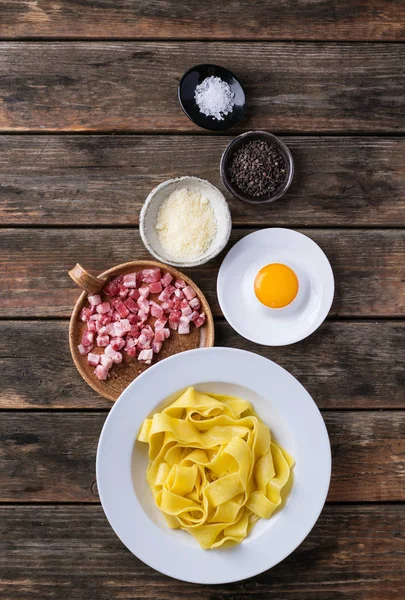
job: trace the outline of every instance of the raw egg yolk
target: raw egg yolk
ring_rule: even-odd
[[[259,301],[266,306],[270,308],[282,308],[290,304],[295,298],[298,292],[298,279],[294,271],[289,267],[283,264],[277,263],[273,263],[265,266],[259,271],[255,279],[254,286],[255,293]]]

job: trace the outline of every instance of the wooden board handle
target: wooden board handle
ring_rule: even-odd
[[[76,264],[76,266],[71,270],[68,273],[72,280],[89,295],[98,294],[106,282],[106,280],[95,277],[86,271],[80,264]]]

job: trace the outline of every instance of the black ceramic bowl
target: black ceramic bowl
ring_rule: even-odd
[[[192,67],[181,78],[178,89],[178,96],[181,107],[190,120],[199,126],[208,130],[215,131],[223,131],[235,125],[243,118],[246,108],[246,100],[244,91],[240,82],[232,72],[223,67],[211,64],[203,64]],[[229,85],[234,94],[234,106],[232,112],[219,121],[200,112],[194,98],[195,88],[205,79],[211,76],[219,77]]]
[[[237,198],[245,202],[252,204],[260,204],[272,202],[282,197],[289,187],[292,181],[294,173],[294,165],[293,158],[289,149],[281,140],[272,134],[264,131],[251,131],[238,136],[231,141],[225,150],[222,156],[220,166],[220,171],[223,182],[227,189]],[[286,168],[286,176],[284,182],[272,193],[261,196],[253,197],[241,191],[235,184],[231,182],[229,174],[229,167],[232,156],[239,148],[251,140],[264,140],[275,148],[283,157]]]

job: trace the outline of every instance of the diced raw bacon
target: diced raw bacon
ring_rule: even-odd
[[[159,282],[154,282],[149,284],[150,292],[154,294],[159,294],[162,290],[162,284],[159,280]]]
[[[185,309],[185,308],[189,307],[189,304],[186,298],[183,298],[180,302],[180,307],[181,309]]]
[[[121,317],[119,313],[115,311],[114,312],[112,316],[112,321],[117,322],[121,320]]]
[[[142,296],[136,301],[140,310],[148,315],[150,311],[150,307],[149,302],[147,299]]]
[[[114,280],[107,283],[105,287],[104,285],[103,292],[107,295],[113,297],[117,296],[119,293],[119,286]]]
[[[100,364],[95,368],[94,373],[99,380],[106,380],[108,376],[109,369],[107,367]]]
[[[151,326],[150,325],[146,325],[142,330],[141,333],[147,337],[147,339],[152,339],[154,335],[154,332]]]
[[[160,281],[161,277],[161,273],[160,268],[152,268],[150,269],[146,269],[142,270],[140,275],[141,275],[142,282],[147,283],[154,283]]]
[[[193,323],[198,317],[199,319],[199,312],[195,310],[194,310],[190,316],[190,319]]]
[[[105,326],[99,321],[94,321],[95,325],[95,331],[98,333],[100,333],[100,329],[101,331]]]
[[[112,359],[108,356],[106,354],[102,354],[101,356],[100,354],[100,362],[101,364],[109,369],[112,367],[113,363]]]
[[[129,314],[130,311],[128,309],[124,303],[120,298],[117,298],[112,301],[113,306],[122,318],[126,318]]]
[[[136,340],[133,338],[128,338],[125,346],[124,351],[130,356],[135,358],[137,350],[136,345]]]
[[[124,333],[124,334],[130,331],[131,327],[131,324],[128,319],[121,319],[121,320],[118,324],[118,325],[122,330]]]
[[[108,345],[105,349],[105,353],[108,357],[112,359],[114,363],[119,364],[122,362],[122,353],[113,349],[111,345]]]
[[[124,285],[120,285],[119,290],[119,295],[121,299],[125,299],[128,296],[129,292],[129,288],[125,287]]]
[[[168,272],[166,272],[162,278],[161,281],[163,287],[167,287],[173,280],[173,276]]]
[[[160,305],[153,301],[150,301],[150,305],[151,315],[159,319],[163,318],[164,312],[161,306],[162,305]]]
[[[186,286],[183,290],[185,296],[188,301],[196,297],[196,293],[192,287],[190,286]]]
[[[179,310],[172,310],[169,315],[169,321],[175,322],[179,322],[180,318],[182,315],[181,311]]]
[[[197,310],[201,307],[199,299],[196,297],[194,298],[192,298],[189,302],[190,307],[195,310]]]
[[[161,342],[154,340],[152,343],[152,349],[154,354],[158,354],[161,350],[162,346],[162,342]]]
[[[123,285],[127,288],[136,288],[137,286],[137,277],[136,273],[132,273],[130,274],[124,275],[123,280]]]
[[[150,293],[150,289],[148,285],[144,285],[139,288],[139,292],[142,297],[146,298],[148,297]]]
[[[172,285],[168,285],[166,288],[165,287],[159,296],[158,295],[158,300],[162,302],[164,302],[168,301],[171,297],[175,290],[175,289]]]
[[[139,332],[139,328],[137,324],[131,326],[131,330],[129,332],[130,335],[135,337],[138,336]]]
[[[173,306],[173,302],[170,300],[163,302],[161,305],[162,308],[165,313],[169,313],[172,310]]]
[[[97,313],[96,314],[92,314],[90,317],[89,322],[92,321],[99,321],[101,318],[103,316]]]
[[[156,332],[157,331],[161,330],[166,326],[167,320],[166,318],[156,319],[154,326]]]
[[[99,332],[98,330],[99,335],[103,335],[105,334],[107,330],[106,326],[102,326],[99,330]]]
[[[138,311],[138,307],[136,303],[133,298],[128,298],[124,303],[131,313],[135,313],[135,315]]]
[[[170,329],[168,328],[163,328],[163,329],[155,331],[155,338],[154,336],[155,341],[162,342],[169,337],[170,337]]]
[[[130,325],[128,320],[121,320],[121,321],[108,324],[106,327],[106,332],[109,336],[114,337],[122,337],[131,329],[131,325]],[[129,326],[122,325],[123,321],[127,321],[128,325]]]
[[[128,297],[133,299],[135,302],[140,296],[140,294],[138,289],[132,288],[134,289],[130,289],[129,292]]]
[[[198,328],[202,326],[205,323],[206,319],[205,314],[203,311],[199,316],[194,322],[195,326]]]
[[[103,302],[97,306],[96,309],[97,313],[102,314],[104,314],[110,311],[111,306],[109,302]]]
[[[189,316],[191,315],[193,311],[191,307],[188,304],[187,306],[181,309],[182,315],[185,316]]]
[[[174,293],[174,294],[176,297],[176,298],[180,299],[184,298],[184,294],[182,290],[183,289],[176,289]]]
[[[98,294],[94,294],[96,295],[92,295],[88,296],[88,301],[91,306],[96,306],[100,304],[101,304],[102,301],[100,295]]]
[[[94,333],[87,330],[86,330],[83,335],[82,340],[81,342],[83,346],[89,346],[93,345],[94,341]]]
[[[86,355],[93,349],[93,345],[89,346],[85,346],[82,344],[80,344],[77,346],[80,354],[82,355]]]
[[[96,338],[96,342],[97,346],[101,347],[105,347],[109,345],[110,339],[109,335],[105,334],[104,335],[100,335]]]
[[[186,282],[184,280],[180,279],[176,279],[175,284],[174,284],[176,288],[181,289],[186,287]]]
[[[93,308],[88,308],[86,307],[82,309],[80,313],[80,319],[84,322],[88,322],[93,314],[94,310]]]
[[[169,319],[169,327],[174,330],[177,330],[179,325],[178,321],[174,322]]]
[[[98,323],[98,320],[97,322],[93,320],[94,321],[89,321],[87,327],[89,332],[96,332],[96,323]]]
[[[144,312],[143,310],[139,310],[138,316],[139,316],[141,324],[142,323],[146,321],[148,317],[148,313]]]
[[[131,314],[128,316],[128,320],[131,325],[135,325],[141,322],[142,320],[139,314]]]
[[[117,337],[112,339],[110,343],[110,344],[113,349],[113,350],[118,351],[122,349],[125,345],[126,342],[125,341],[122,337]]]
[[[190,318],[187,316],[181,316],[179,322],[178,332],[180,335],[187,334],[188,334],[190,330]]]
[[[87,356],[88,363],[92,366],[96,366],[99,364],[100,360],[100,355],[98,354],[92,353],[90,352]]]
[[[106,325],[111,322],[111,317],[109,315],[105,314],[101,315],[100,316],[99,322],[103,325]]]
[[[187,303],[187,301],[185,298],[181,299],[175,298],[175,299],[172,303],[172,308],[175,310],[181,310],[182,306],[182,303]]]
[[[151,349],[145,349],[140,352],[140,353],[138,357],[139,362],[147,364],[151,364],[151,363],[153,356],[153,350]]]
[[[141,334],[138,339],[137,344],[138,349],[142,350],[145,349],[149,349],[151,345],[151,340],[147,338],[147,336],[146,335],[141,333]]]

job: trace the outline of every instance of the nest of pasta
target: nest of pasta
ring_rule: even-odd
[[[294,462],[287,452],[272,440],[269,427],[263,423],[246,400],[229,396],[200,393],[190,386],[175,402],[143,423],[138,440],[149,444],[149,463],[147,471],[147,480],[155,499],[156,504],[163,513],[170,528],[179,528],[188,532],[196,538],[202,548],[208,549],[242,542],[260,518],[268,519],[282,502],[282,490],[289,481]]]

